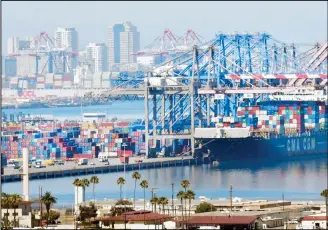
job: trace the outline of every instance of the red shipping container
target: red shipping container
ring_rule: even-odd
[[[93,157],[93,155],[91,154],[74,154],[74,158],[80,159],[81,158],[92,159]]]

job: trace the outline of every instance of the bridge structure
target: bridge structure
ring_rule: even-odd
[[[144,99],[145,115],[143,123],[145,127],[145,138],[147,155],[155,149],[157,141],[162,143],[168,139],[172,141],[176,139],[188,139],[191,147],[191,153],[195,154],[195,142],[194,135],[196,127],[215,127],[211,118],[219,116],[236,117],[236,111],[239,106],[253,105],[260,101],[270,101],[270,94],[278,92],[287,92],[304,89],[322,88],[327,87],[327,44],[304,51],[295,44],[286,44],[277,40],[272,36],[266,33],[236,33],[228,34],[218,33],[208,46],[194,46],[189,50],[151,70],[126,79],[117,79],[109,90],[103,91],[96,94],[92,92],[86,92],[84,98],[90,100],[129,100]]]

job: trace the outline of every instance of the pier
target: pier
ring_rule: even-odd
[[[79,166],[73,162],[68,162],[61,166],[48,166],[45,168],[38,168],[40,169],[32,168],[29,169],[29,179],[34,180],[54,178],[68,177],[77,176],[98,174],[116,172],[124,172],[124,165],[120,163],[105,165],[100,162],[93,161],[96,165],[91,165]],[[202,164],[204,159],[196,158],[196,159],[189,156],[186,157],[164,158],[145,159],[142,163],[130,163],[125,166],[126,171],[135,171],[147,169],[152,169],[170,167],[177,167],[195,165]],[[5,168],[4,176],[3,174],[2,178],[2,182],[5,183],[21,181],[22,177],[22,173],[17,170],[13,170]]]

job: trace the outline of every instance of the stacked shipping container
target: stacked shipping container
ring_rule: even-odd
[[[102,122],[97,124],[93,123],[57,123],[55,126],[51,123],[47,123],[37,124],[33,126],[26,126],[24,132],[21,130],[21,124],[12,122],[11,125],[4,126],[4,130],[7,135],[4,135],[1,140],[3,145],[2,151],[7,154],[8,159],[21,157],[21,149],[28,146],[31,156],[41,159],[58,158],[98,157],[99,152],[115,152],[117,156],[121,156],[125,153],[126,156],[130,156],[136,153],[141,149],[144,149],[143,134],[141,130],[134,130],[130,127],[131,123],[127,122]]]

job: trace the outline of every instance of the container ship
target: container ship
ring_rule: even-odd
[[[199,146],[195,155],[204,157],[210,161],[227,162],[253,160],[269,160],[276,159],[284,160],[288,158],[302,157],[327,156],[327,102],[316,97],[307,98],[307,101],[301,101],[296,99],[290,95],[279,95],[275,100],[259,103],[254,106],[238,107],[235,118],[225,117],[215,117],[216,128],[196,128],[195,133],[195,139]]]

